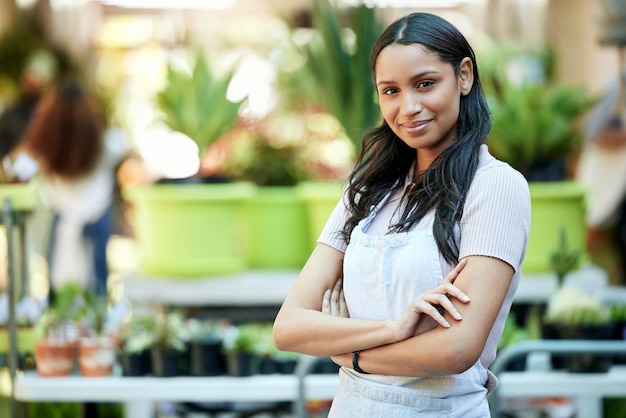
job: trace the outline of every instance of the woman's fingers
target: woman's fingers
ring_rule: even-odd
[[[323,295],[322,306],[322,313],[328,314],[334,316],[349,317],[349,314],[343,291],[342,279],[338,279],[332,289],[327,289]]]
[[[466,259],[462,259],[454,268],[451,272],[446,275],[443,280],[442,283],[453,283],[465,266],[467,262]]]
[[[330,304],[331,296],[331,291],[332,290],[328,289],[324,292],[322,303],[322,313],[329,314],[330,316],[331,312],[331,302]]]

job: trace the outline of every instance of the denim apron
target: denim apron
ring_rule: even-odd
[[[366,231],[376,215],[389,199],[389,194],[371,213],[354,228],[345,254],[343,284],[346,301],[351,317],[376,320],[397,319],[412,300],[423,291],[437,286],[443,278],[439,252],[432,232],[434,210],[408,232],[379,235],[367,235]],[[457,375],[434,377],[412,377],[360,374],[350,368],[342,367],[339,372],[340,384],[329,413],[329,418],[380,417],[406,418],[410,417],[429,418],[486,418],[490,416],[486,394],[487,370],[477,361],[475,365],[466,371]],[[418,331],[424,332],[437,326],[435,321],[428,317]]]

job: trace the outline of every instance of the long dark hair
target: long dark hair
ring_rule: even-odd
[[[74,81],[64,81],[45,96],[37,108],[32,122],[26,132],[23,141],[24,150],[38,161],[41,171],[46,175],[53,175],[69,180],[74,180],[90,174],[96,167],[103,151],[103,138],[106,127],[106,120],[104,114],[101,110],[99,101],[87,93],[84,88]]]
[[[405,194],[406,204],[399,221],[391,227],[391,232],[406,232],[432,209],[436,207],[433,231],[437,245],[445,260],[452,264],[458,262],[459,250],[454,228],[462,217],[464,202],[478,164],[480,146],[484,143],[491,128],[491,116],[481,86],[474,52],[464,36],[449,22],[435,15],[427,13],[412,13],[393,22],[378,39],[371,52],[370,61],[372,73],[376,73],[376,61],[382,49],[392,44],[408,45],[418,43],[434,53],[444,62],[451,64],[458,77],[462,60],[468,56],[473,62],[473,86],[467,96],[461,96],[458,120],[456,126],[458,138],[437,157],[431,166],[416,178],[414,187]],[[415,151],[396,136],[384,119],[382,124],[365,135],[355,167],[350,175],[347,196],[350,215],[345,224],[342,234],[347,243],[352,231],[359,221],[369,215],[371,207],[379,203],[391,189],[404,186],[404,182],[416,157]]]

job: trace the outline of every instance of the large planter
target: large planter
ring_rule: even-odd
[[[254,195],[247,203],[246,211],[248,245],[247,249],[249,266],[253,268],[302,268],[310,253],[309,225],[304,201],[297,192],[297,188],[288,186],[264,186],[257,188]]]
[[[147,276],[162,276],[191,278],[234,273],[243,270],[246,265],[243,214],[244,202],[252,196],[255,187],[250,183],[240,182],[212,184],[161,184],[125,189],[124,196],[135,207],[132,222],[139,247],[141,273]]]
[[[334,208],[340,199],[344,190],[344,185],[340,182],[319,182],[310,181],[301,183],[297,186],[299,194],[305,203],[306,210],[309,227],[310,245],[311,249],[315,247],[317,240]]]
[[[561,182],[529,182],[531,202],[531,221],[528,248],[522,269],[526,273],[546,273],[552,271],[549,262],[551,254],[560,247],[561,229],[566,232],[567,245],[570,250],[577,250],[581,252],[580,265],[584,264],[587,257],[586,250],[586,191],[580,183],[571,181]]]

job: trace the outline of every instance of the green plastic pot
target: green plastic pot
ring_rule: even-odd
[[[39,186],[37,180],[33,180],[27,183],[18,183],[4,184],[0,185],[0,204],[4,204],[5,199],[9,200],[11,205],[11,209],[15,211],[29,211],[35,208],[39,201]]]
[[[573,181],[565,181],[561,182],[529,182],[531,202],[531,225],[527,253],[523,265],[523,272],[528,273],[544,273],[551,272],[549,260],[552,253],[559,248],[561,229],[566,232],[567,245],[570,250],[577,250],[581,252],[580,264],[584,263],[588,257],[586,253],[586,190],[580,183]]]
[[[244,219],[244,204],[253,194],[255,186],[251,183],[243,182],[214,184],[161,184],[125,189],[123,193],[124,198],[133,204],[134,212],[132,222],[140,254],[140,270],[143,275],[178,278],[198,278],[239,272],[246,267]]]
[[[298,193],[296,187],[288,186],[265,186],[257,188],[253,197],[248,200],[246,213],[247,221],[248,246],[247,250],[249,266],[253,268],[270,269],[302,268],[310,253],[310,247],[309,226],[304,202]]]
[[[301,183],[297,186],[299,194],[305,203],[306,211],[310,234],[310,246],[313,248],[328,219],[341,197],[344,190],[344,184],[340,182],[319,182],[310,181]]]

